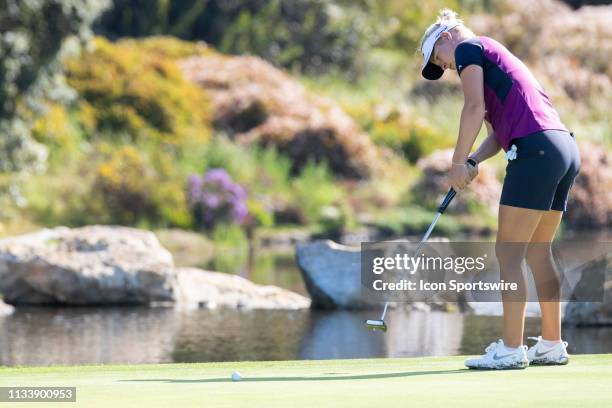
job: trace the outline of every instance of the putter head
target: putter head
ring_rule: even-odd
[[[387,326],[384,320],[366,320],[365,323],[368,328],[374,331],[379,330],[386,332],[387,328]]]

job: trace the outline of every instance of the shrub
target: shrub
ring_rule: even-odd
[[[253,222],[257,225],[269,225],[275,222],[273,214],[278,209],[286,206],[291,197],[290,184],[291,162],[288,157],[281,154],[272,147],[263,148],[258,146],[246,146],[234,143],[230,139],[218,134],[213,141],[207,144],[202,155],[199,159],[200,167],[204,173],[207,169],[218,168],[223,168],[236,182],[249,188],[248,206],[253,218]]]
[[[420,206],[414,205],[410,205],[375,215],[372,226],[378,229],[383,235],[390,236],[421,234],[429,227],[435,215],[433,211],[429,211]],[[456,217],[451,216],[444,216],[437,223],[434,235],[445,235],[450,236],[455,234],[462,228]]]
[[[131,146],[125,146],[116,151],[98,167],[96,178],[91,189],[95,196],[107,211],[113,222],[132,225],[142,219],[153,219],[156,214],[156,210],[149,187],[153,185],[153,180],[155,176],[138,150]]]
[[[316,164],[311,162],[306,165],[298,176],[291,181],[292,194],[292,204],[303,211],[307,222],[312,223],[316,223],[321,221],[322,217],[326,217],[325,212],[321,211],[326,207],[334,206],[343,196],[342,188],[335,183],[329,172],[328,168],[323,164]]]
[[[129,225],[147,228],[152,227],[170,227],[189,228],[193,224],[186,199],[183,174],[180,168],[169,171],[159,162],[172,162],[172,158],[162,151],[155,154],[148,152],[140,146],[122,145],[116,146],[106,143],[97,143],[82,153],[78,159],[73,158],[64,166],[50,170],[47,174],[31,177],[26,186],[24,193],[27,203],[24,215],[43,225],[53,225],[62,224],[74,226],[96,223]]]
[[[379,27],[382,45],[387,47],[404,49],[411,54],[415,52],[420,44],[421,37],[427,27],[434,22],[439,10],[446,7],[456,10],[460,9],[459,1],[455,0],[431,0],[426,2],[414,0],[389,0],[385,1],[372,3],[372,11],[381,23]]]
[[[274,223],[323,223],[328,226],[337,224],[338,220],[333,220],[328,217],[331,211],[326,212],[325,207],[332,207],[340,213],[339,219],[345,227],[353,221],[351,209],[347,207],[342,188],[333,177],[325,163],[308,163],[299,174],[291,174],[291,161],[272,147],[243,146],[235,143],[219,135],[214,141],[208,144],[202,158],[203,171],[219,168],[224,169],[233,182],[248,186],[249,194],[247,204],[251,218],[250,222],[256,225],[268,226]],[[193,181],[201,184],[201,175]]]
[[[245,188],[232,180],[230,175],[224,169],[209,169],[203,176],[193,175],[189,177],[187,189],[188,193],[188,201],[193,214],[196,226],[211,231],[217,224],[228,224],[247,225],[251,222],[247,204],[247,194]]]
[[[255,54],[277,65],[309,72],[320,72],[335,68],[348,72],[357,72],[361,67],[362,58],[373,37],[368,29],[367,13],[365,9],[346,2],[341,6],[336,2],[320,0],[273,0],[269,1],[251,0],[237,2],[222,0],[205,1],[183,0],[114,0],[114,6],[98,21],[96,29],[99,33],[112,37],[140,37],[152,35],[171,35],[190,40],[204,40],[226,53]]]
[[[43,145],[48,149],[49,157],[49,163],[51,167],[65,165],[67,161],[71,160],[78,156],[82,141],[78,123],[75,123],[67,109],[62,105],[54,103],[48,106],[45,114],[37,119],[34,123],[32,129],[32,134],[35,140]]]
[[[416,163],[421,157],[426,156],[438,149],[448,147],[453,145],[452,135],[447,134],[444,130],[432,125],[428,119],[408,109],[405,105],[399,104],[370,103],[349,107],[347,112],[353,116],[370,135],[376,144],[388,147],[400,154],[411,163]]]
[[[117,139],[126,138],[130,142],[148,141],[178,148],[190,141],[205,142],[210,134],[210,110],[208,101],[202,90],[185,79],[174,61],[176,57],[201,53],[206,51],[200,46],[166,38],[149,39],[143,42],[133,41],[121,41],[114,44],[97,37],[94,50],[66,61],[68,83],[78,92],[83,102],[79,105],[87,111],[83,113],[85,127],[107,138]]]
[[[0,0],[0,135],[0,171],[42,170],[46,159],[45,148],[33,140],[31,133],[31,119],[36,116],[38,105],[44,97],[65,98],[69,93],[63,82],[60,67],[55,63],[67,38],[74,37],[84,40],[88,37],[89,25],[108,4],[107,0],[59,0],[37,1],[14,1]]]

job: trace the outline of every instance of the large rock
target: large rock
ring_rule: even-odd
[[[325,159],[335,173],[351,178],[365,178],[379,167],[380,157],[379,152],[371,140],[339,106],[329,99],[307,92],[303,86],[284,72],[257,57],[212,55],[193,57],[182,61],[180,65],[186,77],[203,88],[210,97],[213,105],[215,126],[223,130],[239,141],[264,145],[272,145],[291,156],[296,171],[309,161]]]
[[[564,218],[569,225],[580,228],[599,228],[612,226],[612,153],[599,146],[579,140],[581,135],[577,135],[581,158],[581,170],[573,186],[568,203],[568,209]]]
[[[40,231],[0,241],[0,290],[6,302],[13,304],[71,304],[76,305],[99,304],[144,304],[159,301],[172,301],[174,297],[173,291],[175,286],[172,255],[161,246],[153,233],[124,227],[90,226],[73,229],[59,227]]]
[[[417,162],[417,166],[422,172],[423,176],[413,189],[414,194],[416,194],[422,202],[438,206],[440,197],[440,191],[446,191],[450,186],[447,180],[447,175],[452,162],[453,149],[442,149],[434,152],[430,155],[421,159]],[[448,211],[452,213],[465,213],[469,212],[469,200],[474,200],[485,205],[492,213],[496,213],[501,192],[502,185],[496,176],[493,166],[481,165],[479,168],[479,174],[470,184],[467,190],[455,198],[451,206],[448,207]]]
[[[337,244],[328,240],[322,240],[311,243],[297,245],[296,260],[303,277],[306,287],[311,297],[313,308],[332,309],[338,308],[351,309],[368,308],[375,305],[366,302],[362,295],[360,268],[360,249]]]
[[[272,286],[257,285],[241,277],[191,268],[175,268],[171,254],[161,245],[153,233],[125,227],[91,226],[73,229],[58,227],[0,241],[0,292],[6,302],[17,305],[32,304],[97,305],[173,303],[179,307],[211,307],[296,309],[310,307],[309,299],[295,293]]]
[[[239,276],[223,273],[206,271],[195,268],[186,267],[176,269],[178,282],[177,301],[183,308],[209,308],[222,307],[256,309],[295,309],[308,308],[310,304],[310,299],[296,293],[274,286],[267,286],[259,285]]]
[[[612,326],[612,263],[609,253],[589,262],[582,267],[582,277],[578,283],[575,290],[579,299],[597,298],[602,301],[592,302],[574,301],[567,303],[564,314],[563,323],[570,326]],[[603,282],[603,289],[601,285]]]
[[[360,248],[341,245],[329,240],[320,240],[309,243],[297,245],[296,254],[296,260],[308,291],[311,297],[311,307],[321,309],[365,309],[380,308],[385,301],[368,291],[362,291],[361,270],[361,257]],[[459,300],[455,296],[451,299],[443,297],[435,297],[426,302],[419,300],[411,300],[409,296],[403,300],[408,302],[406,308],[412,310],[452,310],[456,307],[451,303]],[[400,302],[391,302],[390,307],[395,308]]]

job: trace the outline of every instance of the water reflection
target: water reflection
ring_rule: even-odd
[[[161,308],[19,308],[12,315],[0,317],[0,365],[31,365],[186,362],[253,360],[274,360],[391,357],[466,354],[480,353],[484,346],[501,335],[501,318],[493,316],[467,316],[453,313],[394,310],[389,313],[389,331],[385,334],[367,331],[362,320],[372,317],[372,312],[261,311],[211,310],[177,311]],[[563,333],[572,353],[597,353],[612,352],[612,328],[568,329]],[[537,335],[539,328],[538,319],[528,319],[526,329],[527,335]]]
[[[366,356],[384,356],[387,350],[384,334],[370,332],[364,329],[365,314],[361,313],[344,311],[337,312],[312,312],[308,335],[304,337],[301,343],[298,358],[305,359],[362,358]]]
[[[0,318],[0,364],[5,365],[49,365],[64,364],[69,365],[99,363],[132,363],[171,362],[171,358],[166,351],[174,346],[177,323],[172,309],[124,308],[17,308],[13,314]]]

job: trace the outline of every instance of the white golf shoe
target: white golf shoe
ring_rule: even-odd
[[[523,369],[529,366],[529,361],[526,354],[527,346],[522,346],[509,350],[504,345],[503,340],[500,339],[496,342],[490,344],[485,350],[485,354],[480,357],[466,360],[465,364],[468,368],[475,369]]]
[[[538,337],[529,337],[529,339],[536,340],[537,342],[534,346],[530,347],[527,352],[527,357],[531,365],[564,365],[569,363],[569,355],[567,351],[567,342],[562,341],[552,346],[545,345],[541,336]]]

